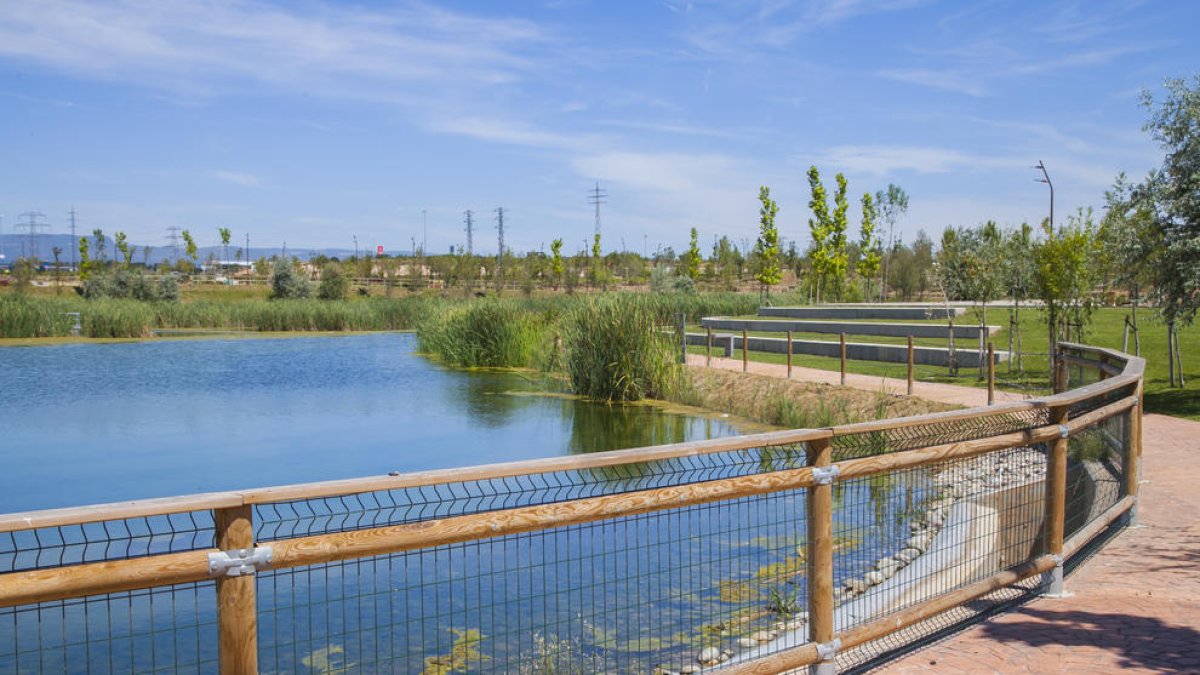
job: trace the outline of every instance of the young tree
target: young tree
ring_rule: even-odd
[[[782,277],[778,259],[779,253],[778,232],[775,225],[775,219],[778,212],[778,207],[775,201],[770,198],[770,189],[766,186],[762,186],[759,193],[760,207],[760,233],[755,246],[755,253],[758,260],[758,269],[754,278],[760,283],[762,290],[769,302],[770,287],[779,283]]]
[[[909,197],[902,188],[890,183],[885,191],[881,190],[876,193],[875,199],[877,207],[883,219],[888,225],[888,239],[885,246],[885,255],[883,261],[883,271],[880,300],[886,301],[887,289],[888,269],[892,252],[896,245],[895,232],[895,224],[907,211],[909,203]]]
[[[811,242],[809,253],[812,271],[810,282],[812,293],[818,303],[821,301],[821,292],[824,279],[828,273],[829,267],[827,240],[829,236],[831,227],[826,194],[817,167],[813,164],[807,172],[811,195],[809,205],[814,217],[809,219]]]
[[[189,230],[185,229],[180,233],[185,243],[185,253],[190,262],[191,270],[195,271],[198,260],[198,247]]]
[[[702,256],[699,246],[697,229],[694,226],[690,231],[690,243],[689,248],[683,257],[684,261],[683,268],[684,272],[690,279],[694,281],[698,279],[700,275]]]
[[[1097,275],[1098,245],[1090,211],[1082,211],[1068,219],[1068,223],[1054,230],[1047,221],[1043,225],[1044,239],[1033,245],[1034,283],[1038,298],[1042,300],[1046,311],[1052,379],[1056,364],[1056,348],[1059,340],[1065,338],[1070,322],[1082,326],[1089,318],[1093,307],[1089,295]]]
[[[1029,297],[1033,286],[1032,229],[1026,222],[1019,227],[1009,232],[1003,239],[1002,267],[1005,286],[1012,300],[1009,321],[1009,373],[1015,360],[1018,371],[1023,372],[1023,367],[1020,325],[1020,304]]]
[[[106,251],[106,239],[102,229],[98,228],[93,230],[93,236],[95,240],[96,260],[97,264],[102,268],[107,266]]]
[[[866,297],[871,297],[871,281],[879,270],[881,258],[879,237],[875,235],[877,213],[874,201],[869,193],[864,193],[861,200],[862,208],[862,216],[859,249],[860,253],[857,268],[858,275],[866,282]]]
[[[61,293],[61,267],[60,258],[63,249],[58,246],[52,246],[52,253],[55,265],[55,278],[56,294]]]
[[[79,259],[79,277],[81,281],[87,280],[91,276],[92,264],[90,259],[89,242],[88,237],[80,237],[78,241]]]
[[[564,271],[564,263],[562,255],[563,239],[557,238],[551,242],[551,271],[554,289],[557,290],[563,279]]]
[[[597,287],[601,285],[603,281],[602,276],[602,269],[603,259],[601,255],[601,236],[598,231],[594,234],[589,263],[589,275],[592,286]]]
[[[827,202],[826,191],[821,182],[817,167],[811,166],[807,173],[811,194],[809,205],[815,217],[808,221],[813,244],[809,251],[816,301],[820,302],[827,282],[831,279],[839,290],[847,268],[846,234],[848,227],[847,215],[848,205],[846,194],[848,183],[842,173],[835,175],[838,188],[834,198],[835,206],[834,212],[830,214]]]
[[[228,249],[231,237],[231,229],[226,227],[222,227],[218,229],[219,238],[220,237],[223,249],[223,258],[220,265],[223,267],[228,263],[229,259]]]
[[[840,298],[840,294],[848,267],[847,245],[848,219],[847,181],[843,174],[839,172],[835,177],[838,188],[834,198],[835,206],[828,237],[829,255],[829,270]]]
[[[115,248],[121,253],[123,260],[123,266],[126,270],[131,266],[131,262],[134,252],[129,246],[125,232],[117,231],[114,235]]]

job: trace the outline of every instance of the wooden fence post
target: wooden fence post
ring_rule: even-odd
[[[907,346],[907,395],[912,396],[914,389],[914,338],[909,334]]]
[[[987,393],[988,391],[987,401],[989,406],[994,405],[995,395],[995,356],[993,343],[990,340],[987,344]]]
[[[748,372],[748,333],[747,329],[742,329],[742,350],[743,372]]]
[[[221,675],[254,675],[258,672],[257,657],[257,616],[255,586],[255,576],[251,574],[239,576],[221,576],[216,579],[219,669]],[[213,510],[216,536],[216,546],[222,551],[254,548],[254,532],[252,516],[252,506],[246,505],[238,507]]]
[[[831,646],[834,637],[833,558],[833,489],[832,480],[815,484],[807,491],[807,534],[809,625],[809,639],[822,647]],[[828,468],[832,461],[832,438],[822,438],[807,442],[808,465],[815,468]],[[827,659],[815,665],[812,672],[821,675],[834,673],[834,663],[832,659]]]
[[[1135,391],[1138,398],[1138,404],[1129,411],[1129,445],[1123,458],[1123,467],[1125,482],[1124,491],[1126,495],[1135,496],[1135,501],[1129,512],[1128,525],[1137,525],[1138,504],[1136,500],[1139,490],[1140,461],[1141,453],[1143,384],[1139,382]]]
[[[787,337],[787,379],[792,379],[793,362],[793,332],[789,329],[786,333]]]
[[[846,383],[846,363],[847,359],[846,352],[846,333],[842,332],[840,335],[840,358],[841,362],[840,367],[840,382],[843,387]]]
[[[680,341],[681,352],[680,359],[680,365],[687,365],[687,345],[686,322],[686,313],[681,313],[679,317]]]
[[[1047,503],[1045,522],[1045,543],[1046,553],[1056,557],[1056,566],[1049,574],[1049,578],[1045,594],[1056,597],[1063,597],[1063,565],[1062,558],[1065,524],[1067,458],[1069,446],[1069,438],[1067,434],[1068,405],[1057,405],[1050,409],[1050,422],[1060,426],[1060,436],[1050,444],[1050,452],[1047,461],[1046,491]]]
[[[706,327],[706,366],[711,367],[712,335],[712,331],[711,327]]]

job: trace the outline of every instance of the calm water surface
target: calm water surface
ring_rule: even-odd
[[[606,406],[540,394],[538,384],[516,374],[448,371],[415,354],[415,337],[403,333],[353,337],[151,342],[0,350],[0,433],[3,440],[0,512],[369,475],[578,453],[730,435],[736,430],[718,419],[672,414],[647,406]],[[260,667],[271,673],[654,672],[656,663],[690,664],[702,646],[732,647],[736,639],[806,606],[804,490],[793,490],[624,518],[331,564],[260,572],[257,577]],[[212,672],[216,660],[212,582],[168,593],[140,594],[96,604],[65,603],[42,610],[0,608],[0,671],[111,672],[149,671]],[[802,449],[774,448],[527,479],[481,488],[443,488],[256,508],[257,538],[264,541],[353,527],[356,517],[385,524],[607,492],[618,492],[803,466]],[[931,492],[923,473],[842,481],[834,488],[836,583],[869,570],[877,557],[895,552],[908,535],[908,516]],[[88,532],[0,535],[0,572],[46,565],[42,558],[56,536],[76,543],[58,548],[67,563],[108,556],[107,530],[92,532],[99,546],[79,544]],[[133,537],[137,546],[170,546],[174,537]]]
[[[0,349],[0,438],[4,449],[0,474],[0,513],[218,490],[256,487],[589,452],[731,435],[737,432],[721,420],[672,414],[646,406],[615,407],[538,395],[539,384],[515,373],[449,371],[415,354],[416,340],[412,334],[381,334],[365,336],[234,340],[193,340]]]

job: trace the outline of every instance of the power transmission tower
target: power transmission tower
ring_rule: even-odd
[[[503,269],[504,239],[504,211],[503,207],[496,208],[497,216],[498,242],[497,265],[497,287],[498,291],[502,289],[503,281]]]
[[[588,193],[588,202],[594,206],[595,212],[594,234],[601,235],[601,205],[607,203],[607,192],[601,189],[597,181],[595,187]]]
[[[69,215],[69,222],[72,241],[71,252],[71,257],[72,269],[76,269],[77,267],[78,241],[76,237],[76,211],[72,205]]]
[[[179,236],[182,228],[176,226],[167,227],[168,235],[168,240],[172,249],[172,259],[176,262],[178,261],[179,247]]]
[[[29,256],[31,258],[37,258],[37,237],[38,231],[47,229],[50,226],[44,222],[39,222],[39,219],[43,220],[47,217],[41,212],[30,211],[20,214],[20,217],[26,219],[26,223],[18,223],[14,228],[26,228],[29,234],[31,250]]]
[[[467,252],[469,255],[473,255],[473,211],[469,209],[465,211],[465,228],[467,239]]]

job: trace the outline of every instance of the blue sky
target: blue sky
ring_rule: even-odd
[[[853,198],[896,182],[910,193],[911,207],[900,228],[907,241],[922,227],[934,235],[948,224],[1037,222],[1047,210],[1047,192],[1029,167],[1043,159],[1055,183],[1057,214],[1100,203],[1119,170],[1139,177],[1162,157],[1141,129],[1140,90],[1200,71],[1200,2],[941,2],[914,0],[702,1],[391,2],[125,1],[46,0],[8,3],[0,11],[0,202],[6,234],[23,211],[44,211],[54,231],[65,231],[67,209],[77,208],[80,227],[127,231],[133,242],[164,246],[167,226],[190,227],[202,245],[217,243],[217,227],[232,227],[236,243],[249,231],[253,246],[342,247],[382,245],[396,251],[422,239],[422,210],[431,253],[464,243],[462,211],[476,210],[476,252],[495,252],[494,208],[506,207],[506,242],[518,251],[539,249],[560,236],[574,252],[591,236],[593,215],[585,196],[597,179],[610,196],[603,213],[604,249],[683,246],[693,225],[708,248],[715,233],[752,242],[757,230],[757,187],[768,184],[780,205],[781,236],[807,243],[807,166],[817,164],[831,186],[834,172],[846,173]]]

